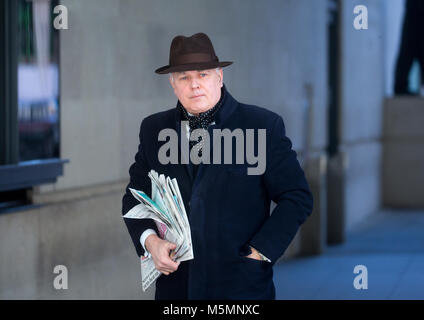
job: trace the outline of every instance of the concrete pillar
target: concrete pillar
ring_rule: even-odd
[[[347,154],[343,152],[341,152],[329,159],[327,169],[327,242],[330,244],[335,244],[345,242],[345,219],[346,217],[345,192],[347,161]]]
[[[327,168],[327,159],[326,155],[319,155],[321,156],[309,160],[305,169],[305,173],[313,195],[314,201],[314,206],[312,214],[301,228],[300,243],[300,255],[311,255],[322,254],[325,250],[326,246],[327,228],[326,222],[327,222],[326,176]]]
[[[424,208],[424,201],[422,187],[424,179],[424,128],[423,124],[424,116],[424,98],[402,97],[385,99],[384,108],[383,142],[382,197],[383,206],[390,207],[415,208]]]

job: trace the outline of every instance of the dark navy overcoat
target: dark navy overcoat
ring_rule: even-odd
[[[236,164],[234,151],[232,164],[200,164],[194,179],[190,165],[178,163],[162,165],[158,158],[158,150],[165,142],[159,141],[158,136],[161,129],[170,128],[175,129],[181,140],[181,114],[177,108],[172,109],[149,116],[142,121],[139,134],[140,142],[134,161],[129,170],[130,180],[122,201],[122,215],[127,212],[139,202],[131,195],[128,188],[142,190],[151,196],[151,182],[147,174],[152,168],[159,173],[177,179],[191,227],[194,259],[180,263],[178,270],[167,276],[161,275],[156,282],[156,299],[275,299],[275,291],[272,267],[289,245],[301,225],[312,211],[313,201],[309,187],[290,140],[286,137],[283,119],[275,113],[263,108],[238,102],[226,91],[223,103],[216,116],[214,124],[208,128],[212,142],[213,129],[254,129],[257,138],[257,129],[266,129],[266,171],[259,175],[247,175],[248,163]],[[140,243],[140,236],[148,227],[157,230],[152,220],[124,219],[138,255],[143,255],[144,251]],[[249,254],[249,244],[270,259],[271,263],[244,257]],[[270,212],[271,201],[276,202],[276,207]],[[211,163],[214,144],[211,142]],[[255,151],[259,150],[255,144]]]

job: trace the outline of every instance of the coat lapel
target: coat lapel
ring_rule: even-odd
[[[178,109],[179,108],[175,108],[175,126],[178,136],[178,141],[179,159],[180,163],[189,179],[190,179],[191,185],[193,184],[193,173],[189,163],[189,159],[186,158],[189,157],[189,154],[186,154],[182,147],[182,139],[186,139],[185,132],[181,132],[181,115]]]

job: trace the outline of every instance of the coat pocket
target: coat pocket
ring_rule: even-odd
[[[239,265],[240,275],[246,285],[250,288],[263,288],[267,287],[272,280],[272,267],[269,262],[246,257],[244,256],[240,256],[240,260],[241,260]]]
[[[252,252],[250,247],[249,245],[245,245],[240,249],[239,254],[239,256],[244,264],[249,264],[261,266],[261,265],[265,268],[272,265],[268,262],[263,260],[259,260],[252,258],[246,257]]]

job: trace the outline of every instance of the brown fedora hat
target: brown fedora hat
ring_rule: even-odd
[[[222,61],[221,63],[216,55],[211,41],[207,35],[203,33],[197,33],[189,37],[186,37],[181,35],[174,37],[170,46],[169,65],[164,66],[155,70],[156,73],[161,74],[165,74],[173,72],[177,72],[193,70],[202,70],[228,66],[234,62],[228,61]]]

